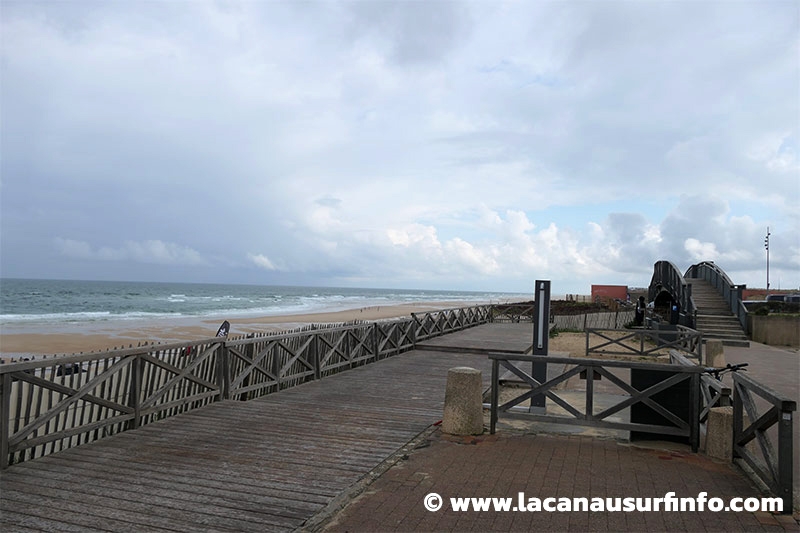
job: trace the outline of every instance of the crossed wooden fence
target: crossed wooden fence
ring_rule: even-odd
[[[649,356],[658,351],[669,348],[678,349],[693,355],[699,359],[702,357],[702,333],[688,327],[677,325],[675,331],[654,329],[598,329],[590,328],[586,329],[586,354],[616,354]]]
[[[793,478],[795,465],[793,463],[793,412],[797,409],[796,402],[757,382],[744,374],[733,374],[734,388],[733,452],[735,457],[743,460],[771,490],[777,496],[783,498],[783,513],[791,513],[793,502]],[[768,435],[768,431],[777,424],[777,453]],[[752,451],[748,445],[754,439],[757,443],[760,454]],[[768,409],[759,410],[756,397],[766,402]]]
[[[0,365],[0,468],[86,443],[222,400],[247,400],[363,365],[413,349],[417,341],[457,331],[488,322],[491,316],[490,306],[476,306],[413,315],[407,319],[369,323],[364,322],[338,327],[318,327],[298,332],[258,335],[234,339],[218,338],[164,345],[154,345],[111,351],[11,363]]]
[[[680,436],[687,437],[694,452],[699,448],[700,376],[703,369],[696,366],[685,366],[640,362],[524,355],[508,353],[490,353],[489,357],[492,361],[492,381],[490,431],[494,434],[499,415],[526,420]],[[689,421],[683,418],[658,402],[654,395],[676,388],[685,381],[689,382]],[[595,414],[594,381],[604,377],[629,396]],[[668,425],[610,420],[610,417],[637,404],[645,405],[663,417]],[[510,371],[530,387],[514,398],[499,405],[499,379],[501,367]],[[664,373],[664,379],[642,390],[638,390],[609,370],[622,369]],[[558,393],[556,387],[573,377],[586,375],[584,399],[581,405],[574,405]],[[564,365],[564,372],[545,382],[540,382],[529,373],[518,367],[520,363]],[[568,416],[541,413],[519,405],[537,395],[543,395],[567,412]]]
[[[701,385],[702,403],[699,421],[702,429],[710,410],[715,407],[733,406],[733,453],[735,458],[745,462],[774,494],[783,499],[783,513],[791,513],[793,504],[793,477],[795,468],[793,454],[793,413],[796,409],[796,402],[761,384],[746,375],[733,372],[734,391],[709,374],[701,374]],[[673,349],[670,354],[671,363],[689,366],[697,364]],[[777,453],[774,446],[774,435],[769,435],[777,425]],[[757,443],[757,448],[748,445],[753,441]]]

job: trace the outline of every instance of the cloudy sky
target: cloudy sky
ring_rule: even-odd
[[[529,292],[535,279],[552,279],[554,293],[588,293],[593,282],[647,286],[655,260],[668,259],[682,270],[699,261],[714,260],[735,282],[762,288],[766,282],[765,234],[771,228],[770,277],[772,288],[800,287],[800,4],[794,1],[492,2],[155,2],[2,2],[0,6],[2,61],[0,75],[0,276],[9,277],[221,282],[512,291]]]

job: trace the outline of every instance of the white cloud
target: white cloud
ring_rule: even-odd
[[[0,18],[2,69],[0,256],[4,275],[64,276],[50,256],[54,235],[73,236],[55,241],[58,253],[74,259],[82,277],[115,276],[109,261],[182,266],[169,271],[173,277],[333,285],[353,280],[374,285],[519,288],[535,277],[561,279],[575,293],[597,281],[646,283],[654,261],[665,258],[681,265],[710,253],[751,286],[760,283],[762,233],[769,224],[774,234],[774,266],[796,285],[800,192],[797,53],[800,24],[793,6],[784,2],[695,3],[563,3],[400,3],[106,3],[101,4],[11,3]]]
[[[494,274],[499,270],[499,266],[496,260],[487,251],[479,249],[467,242],[459,238],[454,238],[446,243],[444,250],[448,255],[450,260],[458,264],[463,264],[466,270],[471,273],[475,273],[485,275]]]
[[[702,262],[703,261],[716,261],[719,255],[714,243],[706,242],[701,242],[693,237],[685,240],[684,246],[687,252],[689,252],[692,261]]]
[[[263,269],[272,271],[273,270],[277,270],[277,268],[270,259],[266,256],[262,254],[248,254],[248,258],[250,262]]]

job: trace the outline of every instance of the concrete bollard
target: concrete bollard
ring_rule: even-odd
[[[482,376],[480,371],[469,367],[455,367],[448,370],[442,427],[442,431],[449,434],[458,435],[477,435],[483,433],[483,413],[481,389],[482,385]]]
[[[726,407],[716,407],[709,410],[707,421],[706,448],[706,454],[710,457],[730,462],[733,456],[732,452],[733,448],[733,407],[728,406]]]
[[[709,410],[707,421],[707,429],[705,447],[705,454],[711,457],[729,462],[733,460],[733,406],[726,406],[724,407],[716,407]],[[754,440],[744,446],[752,455],[759,455],[756,441]],[[748,427],[751,423],[746,411],[743,415],[743,428]]]
[[[721,340],[706,340],[705,357],[705,365],[709,367],[725,367],[726,363],[723,345]]]

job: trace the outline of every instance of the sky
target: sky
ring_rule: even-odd
[[[700,261],[715,261],[736,284],[765,288],[767,276],[765,238],[769,227],[770,288],[798,289],[800,282],[800,6],[796,1],[684,1],[398,2],[382,1],[116,2],[1,0],[0,15],[0,277],[207,282],[532,292],[535,279],[551,279],[554,293],[589,294],[592,283],[647,287],[656,261],[669,260],[682,271]]]

